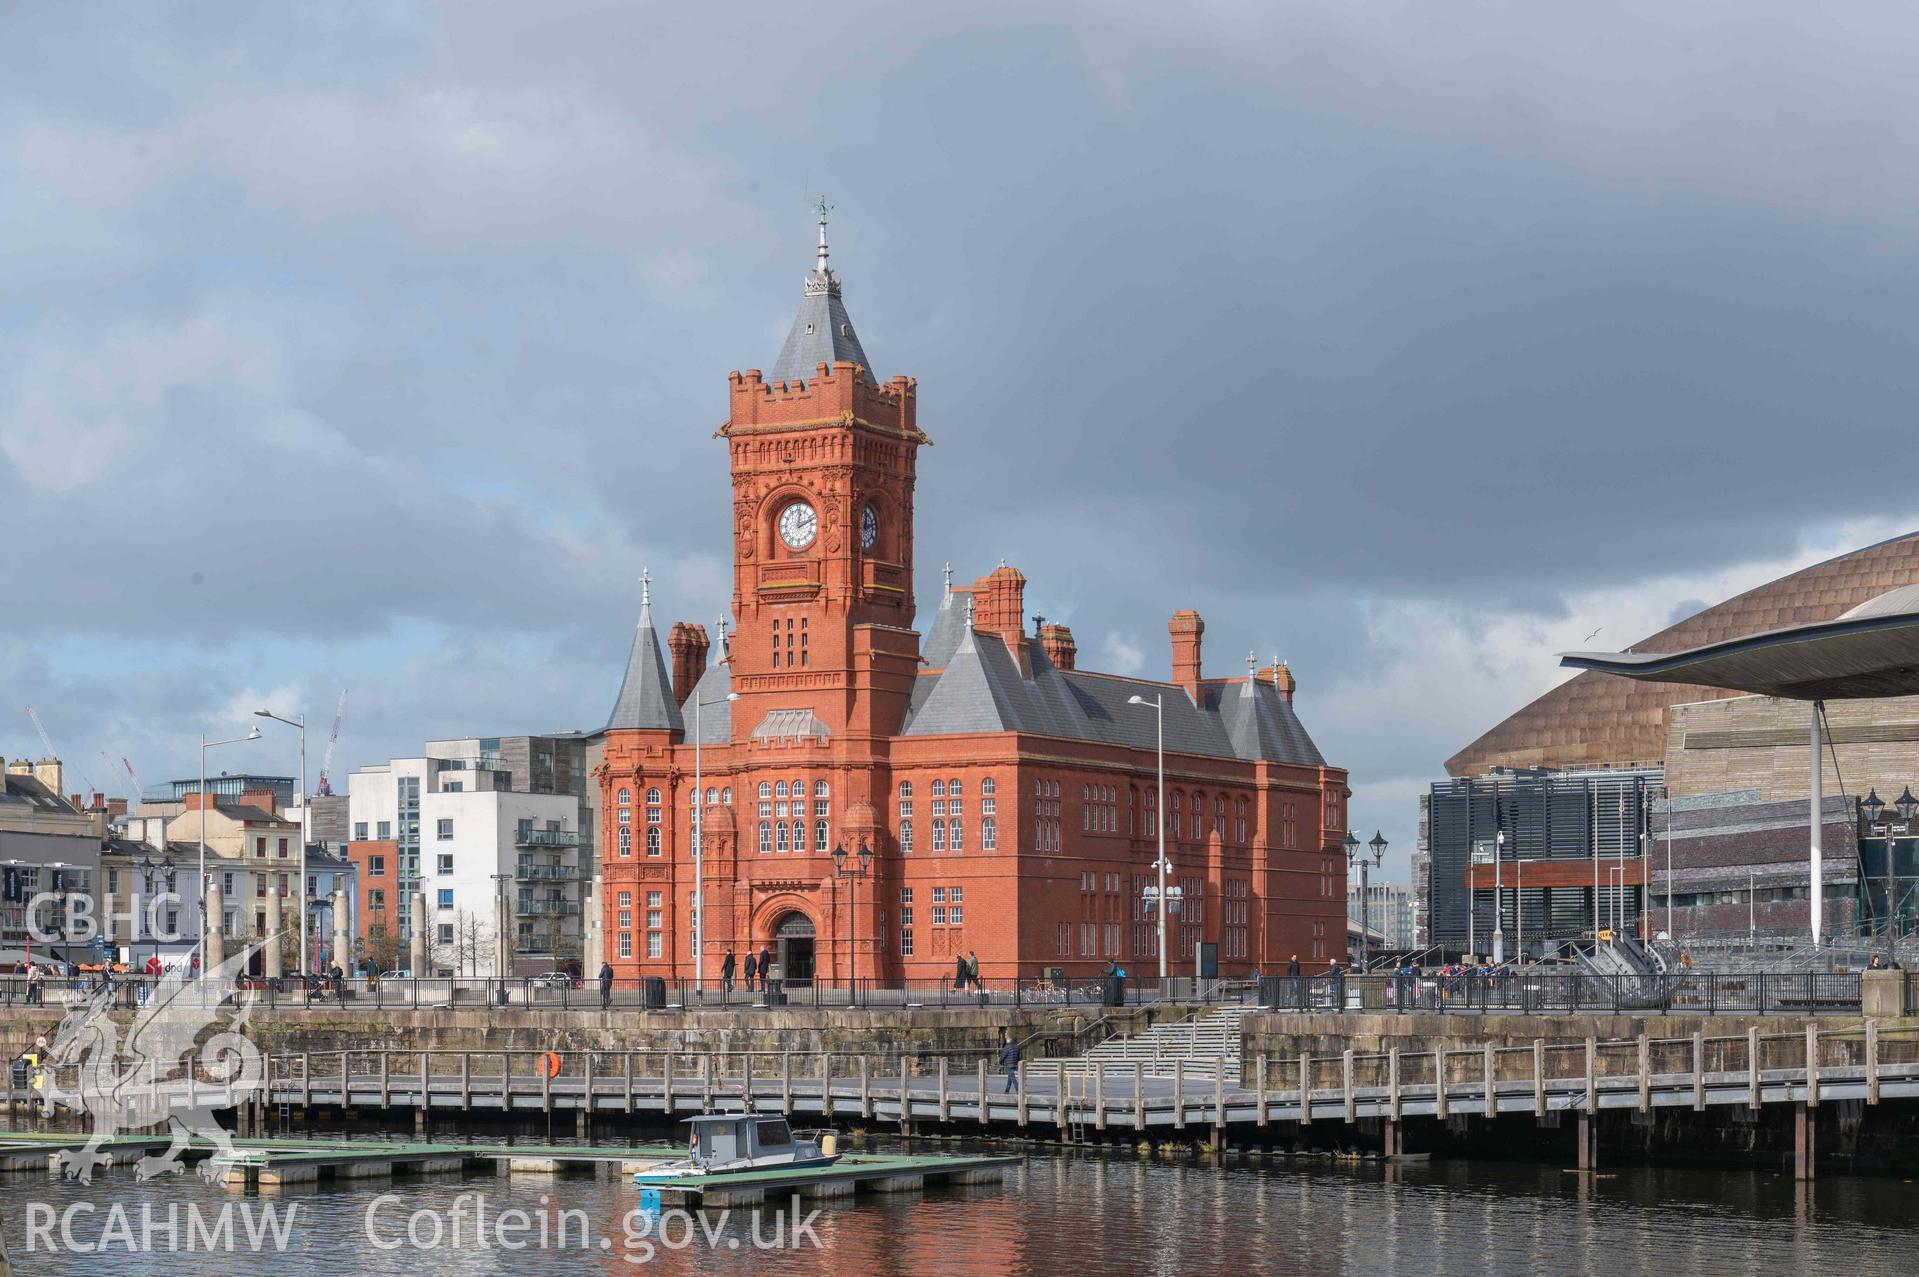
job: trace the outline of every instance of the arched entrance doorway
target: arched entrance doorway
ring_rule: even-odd
[[[774,945],[782,978],[787,984],[812,981],[815,973],[815,929],[812,920],[800,912],[795,911],[782,915],[773,928]]]

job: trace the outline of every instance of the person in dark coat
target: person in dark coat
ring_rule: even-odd
[[[953,986],[956,992],[962,992],[966,989],[969,970],[968,962],[963,954],[956,956],[953,980]]]
[[[1301,968],[1297,955],[1293,953],[1286,965],[1286,974],[1295,1004],[1302,1010],[1307,1009],[1307,995],[1305,983],[1301,980]]]
[[[601,1001],[603,1010],[610,1005],[610,999],[615,977],[614,971],[609,962],[603,961],[599,974],[601,989]]]
[[[760,952],[760,963],[761,985],[763,992],[769,988],[768,983],[773,955],[769,947],[763,946]]]
[[[1003,1045],[999,1053],[999,1062],[1004,1069],[1006,1079],[1003,1093],[1014,1093],[1019,1090],[1018,1073],[1019,1066],[1023,1058],[1023,1052],[1019,1043],[1009,1038]]]
[[[735,954],[730,944],[724,954],[720,972],[723,995],[729,995],[733,989],[736,964]]]
[[[754,992],[756,974],[758,969],[756,954],[749,950],[745,958],[743,971],[745,991]]]

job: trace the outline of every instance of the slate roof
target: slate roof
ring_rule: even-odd
[[[734,704],[725,699],[732,689],[729,664],[723,659],[709,666],[695,685],[694,696],[704,703],[698,711],[698,740],[703,745],[725,745],[732,741],[731,727]],[[692,702],[690,697],[686,714],[688,725],[685,743],[694,741]]]
[[[0,801],[10,806],[29,807],[39,812],[63,815],[79,815],[78,811],[67,798],[51,790],[43,783],[31,775],[0,773]]]
[[[959,645],[965,622],[965,606],[960,593],[956,594],[949,585],[944,594],[934,619],[922,643],[922,656],[926,665],[935,669],[943,669],[951,659]]]
[[[1054,667],[1037,644],[1029,646],[1032,677],[1023,677],[1013,656],[999,636],[974,634],[961,620],[957,645],[938,673],[927,672],[916,686],[903,735],[922,736],[1009,731],[1095,741],[1151,751],[1156,743],[1155,715],[1148,708],[1129,704],[1132,695],[1163,698],[1167,752],[1319,766],[1325,761],[1289,704],[1268,683],[1202,683],[1198,705],[1172,684]]]
[[[813,379],[820,363],[850,362],[861,365],[863,380],[877,384],[870,365],[852,325],[840,294],[838,282],[829,275],[830,284],[823,288],[817,286],[817,274],[811,280],[792,327],[768,378],[771,382]]]
[[[650,600],[643,599],[640,615],[621,688],[607,723],[607,730],[662,729],[683,730],[684,723],[679,704],[672,694],[663,652],[650,615]]]

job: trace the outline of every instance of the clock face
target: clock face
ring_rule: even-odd
[[[862,511],[860,538],[862,551],[871,551],[878,540],[878,518],[872,505],[866,505]]]
[[[806,501],[796,501],[784,508],[778,518],[778,530],[782,540],[788,547],[797,550],[804,549],[814,541],[818,525],[817,514]]]

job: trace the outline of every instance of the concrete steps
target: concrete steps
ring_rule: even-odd
[[[1223,1067],[1225,1080],[1236,1084],[1240,1079],[1241,1047],[1241,1020],[1256,1008],[1235,1006],[1216,1008],[1176,1022],[1162,1022],[1137,1035],[1115,1037],[1097,1045],[1082,1056],[1062,1060],[1037,1062],[1028,1068],[1054,1069],[1063,1074],[1087,1073],[1104,1063],[1110,1072],[1130,1071],[1137,1062],[1147,1076],[1170,1077],[1178,1063],[1184,1076],[1196,1080],[1211,1080]]]

